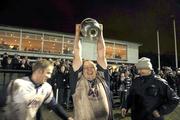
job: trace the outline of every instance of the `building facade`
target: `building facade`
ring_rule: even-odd
[[[74,35],[65,33],[60,33],[41,30],[28,29],[18,28],[6,26],[0,26],[0,52],[1,56],[4,52],[8,52],[9,55],[19,54],[21,56],[35,57],[52,58],[59,58],[72,59]],[[139,49],[140,44],[125,41],[110,39],[106,39],[105,37],[106,51],[106,56],[109,63],[136,63],[138,59]],[[82,57],[85,59],[95,60],[97,55],[96,54],[96,41],[91,40],[81,37],[82,45],[83,46],[82,51]]]

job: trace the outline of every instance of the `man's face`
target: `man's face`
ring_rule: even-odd
[[[151,70],[150,69],[146,69],[142,68],[144,69],[138,69],[138,74],[139,72],[140,76],[147,76],[151,74]]]
[[[51,78],[51,77],[53,70],[54,67],[52,66],[47,67],[45,70],[43,70],[40,69],[38,72],[39,74],[38,75],[38,79],[39,77],[38,82],[39,84],[43,84],[45,82],[50,78]]]
[[[65,66],[61,66],[60,70],[63,74],[65,71]]]
[[[180,75],[180,69],[177,70],[177,75]]]
[[[88,80],[94,80],[96,77],[97,69],[94,63],[90,61],[85,61],[83,67],[83,73],[84,77]]]

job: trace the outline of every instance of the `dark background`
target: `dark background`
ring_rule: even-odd
[[[157,66],[157,44],[156,30],[159,29],[160,33],[160,42],[161,60],[161,64],[170,66],[175,67],[174,41],[173,28],[172,17],[174,17],[176,21],[177,42],[179,61],[180,59],[180,6],[180,0],[1,0],[0,5],[0,24],[4,25],[43,30],[62,32],[70,33],[74,34],[75,23],[80,23],[84,18],[91,17],[95,19],[104,25],[104,34],[105,38],[109,38],[123,40],[133,42],[137,42],[144,45],[140,47],[140,56],[146,56],[151,58],[154,65]]]

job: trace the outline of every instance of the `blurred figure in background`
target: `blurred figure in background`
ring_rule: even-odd
[[[2,57],[1,65],[3,69],[6,69],[8,64],[8,54],[6,53],[4,53]]]
[[[176,80],[177,92],[177,93],[180,98],[180,69],[179,67],[176,71]]]
[[[65,64],[61,64],[57,66],[57,72],[56,70],[54,77],[53,75],[51,79],[53,83],[51,84],[55,85],[58,90],[58,95],[55,96],[58,96],[58,103],[62,105],[66,104],[65,103],[65,99],[66,101],[65,96],[65,94],[66,90],[65,92],[66,87],[66,83],[69,76],[68,75],[66,72],[67,69]]]
[[[172,69],[170,68],[172,67],[165,67],[164,70],[164,78],[172,89],[177,92],[176,81],[176,79],[175,74],[174,74]]]
[[[121,83],[122,88],[120,87],[122,90],[120,91],[121,95],[120,93],[120,98],[121,106],[122,106],[127,98],[128,94],[129,94],[129,90],[132,84],[132,78],[130,77],[130,73],[127,69],[125,72],[126,73],[122,73],[123,77],[123,81],[122,79]]]
[[[114,72],[112,74],[113,90],[114,95],[118,95],[118,90],[120,86],[121,82],[120,77],[120,73],[118,68],[115,68]]]
[[[20,65],[21,62],[20,57],[17,53],[16,55],[15,53],[14,58],[12,58],[12,69],[17,69],[15,70],[19,69],[21,64]]]

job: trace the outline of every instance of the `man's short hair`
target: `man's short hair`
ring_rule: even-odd
[[[41,59],[43,60],[38,60],[37,62],[33,64],[32,68],[32,72],[36,71],[38,69],[42,69],[43,70],[50,66],[54,66],[54,62],[52,61],[47,60],[45,59]]]

